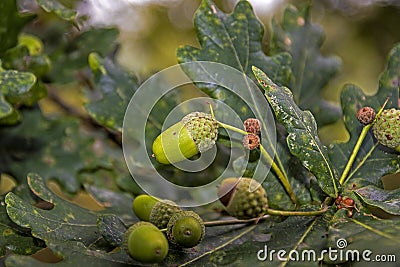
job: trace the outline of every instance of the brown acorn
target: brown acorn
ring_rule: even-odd
[[[266,192],[262,185],[255,180],[254,179],[242,177],[243,178],[228,178],[223,181],[222,182],[218,189],[218,196],[221,203],[225,206],[228,213],[232,216],[241,219],[245,219],[256,218],[261,216],[265,214],[268,208],[268,204]]]
[[[261,130],[261,124],[259,120],[254,118],[249,118],[244,121],[244,127],[246,132],[255,134],[259,134]]]
[[[357,113],[357,118],[361,124],[362,123],[363,125],[367,125],[371,123],[372,123],[375,118],[376,114],[374,109],[371,107],[366,106],[359,109]]]

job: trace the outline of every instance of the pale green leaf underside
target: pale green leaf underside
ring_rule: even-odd
[[[400,215],[400,189],[392,190],[385,190],[375,186],[370,185],[365,187],[360,188],[354,191],[362,200],[366,204],[379,208],[390,214],[396,215]]]

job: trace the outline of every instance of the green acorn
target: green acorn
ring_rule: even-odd
[[[383,145],[391,148],[396,150],[400,152],[400,110],[393,108],[384,110],[378,118],[373,126],[373,132],[376,139]]]
[[[149,221],[150,219],[150,215],[151,211],[156,203],[160,201],[154,197],[144,194],[140,195],[139,195],[134,199],[132,204],[132,208],[134,212],[139,219],[143,221]]]
[[[133,202],[132,206],[135,214],[140,220],[149,222],[153,224],[157,227],[161,229],[166,227],[171,216],[176,212],[181,211],[180,207],[174,202],[170,200],[160,200],[154,197],[147,195],[143,194],[136,197]]]
[[[134,259],[142,262],[153,263],[161,262],[168,254],[169,246],[168,242],[165,236],[157,227],[150,223],[141,221],[133,225],[125,232],[124,239],[124,247],[128,254]]]
[[[193,247],[200,243],[203,238],[205,234],[205,226],[203,221],[198,214],[192,211],[181,211],[174,214],[169,221],[167,227],[167,234],[168,240],[172,243],[182,247],[189,248]]]
[[[199,153],[202,153],[212,148],[215,144],[218,134],[218,122],[209,114],[201,112],[192,112],[184,117],[181,121],[175,124],[161,133],[154,141],[152,147],[153,155],[159,163],[165,164],[169,164],[181,161],[189,158]]]
[[[253,179],[249,178],[241,177],[243,178],[228,178],[222,181],[222,182],[218,189],[218,195],[220,202],[225,206],[227,211],[230,215],[239,219],[247,219],[260,217],[266,213],[268,206],[266,192],[260,183]]]

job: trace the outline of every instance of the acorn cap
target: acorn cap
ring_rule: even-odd
[[[205,232],[205,226],[203,221],[200,216],[196,213],[192,211],[181,211],[174,214],[173,215],[168,223],[167,228],[167,236],[169,241],[173,244],[183,247],[190,248],[196,246],[204,238]]]
[[[153,207],[151,211],[149,221],[154,224],[154,225],[160,229],[166,228],[168,223],[170,219],[173,214],[179,211],[181,211],[180,207],[174,202],[169,200],[163,200],[158,202],[157,202]]]
[[[241,219],[245,219],[256,218],[264,215],[268,207],[266,192],[262,185],[255,180],[254,179],[242,177],[243,178],[228,178],[223,181],[218,189],[218,196],[221,203],[225,206],[228,213],[232,216]]]
[[[209,114],[201,112],[192,112],[184,117],[181,121],[173,125],[164,131],[154,140],[152,148],[153,154],[157,161],[163,164],[169,164],[181,161],[189,158],[199,153],[205,152],[214,146],[218,135],[218,122]]]
[[[202,112],[192,112],[185,116],[181,121],[187,129],[189,134],[191,138],[195,143],[199,152],[202,153],[210,149],[214,146],[218,136],[218,122],[213,118],[211,114],[209,114]]]
[[[400,149],[400,111],[394,108],[390,108],[392,109],[387,109],[383,111],[377,119],[373,127],[373,133],[375,137],[382,145],[398,150]]]

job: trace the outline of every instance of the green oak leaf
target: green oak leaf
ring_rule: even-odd
[[[334,143],[329,146],[329,155],[338,172],[343,172],[352,151],[362,130],[363,126],[357,119],[356,115],[358,110],[365,106],[369,106],[378,111],[387,98],[388,102],[385,108],[398,108],[400,73],[400,45],[396,45],[389,54],[386,68],[380,77],[378,92],[373,96],[369,96],[363,93],[361,89],[354,85],[349,84],[344,87],[341,94],[341,100],[343,112],[343,120],[351,138],[346,143]],[[400,170],[400,154],[379,144],[373,136],[372,131],[370,131],[364,140],[347,178],[349,186],[353,188],[363,187],[357,181],[364,180],[379,187],[382,187],[381,177],[387,174],[395,173]]]
[[[17,45],[18,36],[23,28],[28,22],[32,20],[34,16],[30,15],[23,15],[18,12],[17,5],[17,0],[4,0],[0,2],[0,24],[2,29],[0,32],[0,57],[4,51]]]
[[[19,45],[7,50],[4,54],[2,59],[4,68],[9,69],[14,69],[20,71],[25,71],[33,73],[37,77],[42,77],[49,72],[51,68],[51,64],[50,60],[48,56],[44,54],[40,54],[32,55],[28,47],[23,45]]]
[[[33,254],[44,247],[43,242],[31,236],[27,230],[17,225],[11,221],[6,212],[6,207],[4,201],[4,197],[1,195],[0,200],[0,257],[6,256],[6,249],[16,254],[27,255]]]
[[[20,113],[17,107],[24,105],[32,105],[45,96],[47,92],[44,86],[38,82],[37,77],[33,74],[29,72],[23,72],[15,70],[6,70],[2,68],[1,60],[0,62],[0,124],[16,124],[20,119]]]
[[[102,95],[100,99],[96,101],[91,101],[86,104],[85,107],[91,117],[100,124],[116,131],[122,132],[122,128],[125,112],[130,100],[138,85],[135,77],[114,64],[111,60],[101,58],[98,54],[92,52],[89,56],[89,65],[94,75],[95,85]]]
[[[3,119],[8,117],[13,114],[14,109],[13,109],[12,105],[9,104],[6,100],[3,94],[0,91],[0,124]]]
[[[50,210],[43,210],[31,205],[30,201],[28,201],[11,192],[6,195],[7,213],[11,220],[21,227],[30,228],[33,236],[45,241],[47,245],[60,242],[69,241],[75,241],[80,242],[85,246],[89,246],[95,248],[96,246],[103,247],[102,238],[98,231],[97,224],[97,217],[104,214],[114,213],[130,222],[136,220],[131,211],[131,198],[122,194],[118,194],[111,191],[105,192],[104,190],[100,193],[109,197],[107,202],[102,202],[106,209],[98,211],[91,211],[64,200],[59,197],[49,190],[45,184],[45,180],[37,174],[29,173],[27,179],[30,189],[36,197],[53,204],[55,206]]]
[[[2,172],[8,173],[24,184],[26,175],[33,170],[41,174],[45,180],[56,179],[68,193],[76,193],[81,185],[78,180],[77,176],[80,171],[94,169],[99,167],[112,168],[112,163],[107,156],[95,150],[95,140],[83,134],[79,129],[79,121],[75,119],[65,117],[58,120],[44,118],[40,111],[36,109],[32,109],[23,111],[24,120],[19,124],[13,127],[4,127],[0,128],[0,150],[2,155],[0,161],[2,168]]]
[[[49,74],[50,79],[55,83],[67,83],[76,81],[76,75],[78,71],[88,67],[87,61],[89,54],[95,51],[96,52],[104,56],[108,55],[114,51],[116,46],[116,40],[118,37],[119,31],[114,28],[90,28],[71,38],[68,39],[64,38],[60,38],[55,41],[51,40],[53,42],[54,50],[49,54],[52,64],[52,68]],[[58,29],[53,29],[53,31],[57,31],[57,36],[68,29],[67,27],[61,31]],[[49,33],[49,36],[42,37],[44,40],[53,38]],[[81,77],[84,78],[88,79],[88,77]]]
[[[197,48],[189,46],[185,46],[178,48],[177,52],[178,62],[183,63],[195,61],[210,61],[224,64],[232,67],[247,75],[252,78],[254,77],[251,71],[251,66],[256,65],[271,75],[271,77],[274,81],[282,83],[287,83],[290,76],[290,57],[286,52],[272,57],[265,55],[262,49],[262,40],[264,32],[264,28],[260,22],[256,17],[250,4],[246,1],[239,1],[232,14],[226,14],[219,10],[217,6],[210,0],[203,0],[195,15],[194,22],[197,35],[201,48]],[[223,88],[214,84],[206,84],[196,84],[199,88],[213,98],[221,100],[226,103],[235,106],[235,111],[242,115],[249,115],[248,111],[243,114],[241,107],[237,105],[239,98],[233,94],[229,93]],[[196,80],[198,74],[182,65],[184,70],[192,80]]]
[[[64,241],[62,242],[54,242],[48,246],[56,255],[62,257],[61,261],[54,263],[47,263],[36,259],[32,257],[17,255],[10,255],[5,261],[7,267],[17,266],[32,267],[53,266],[62,267],[81,266],[92,267],[105,266],[116,267],[137,266],[141,266],[142,264],[132,259],[122,250],[115,251],[111,253],[104,248],[103,250],[96,249],[86,245],[82,242],[76,241]]]
[[[55,13],[58,17],[64,20],[69,21],[76,23],[77,14],[78,14],[76,10],[68,8],[57,0],[36,0],[36,1],[41,8],[45,11],[49,13],[51,12]]]
[[[400,189],[392,190],[384,190],[375,186],[368,186],[362,187],[354,191],[357,196],[365,203],[368,205],[379,208],[386,212],[390,214],[396,215],[400,215]]]
[[[310,4],[300,10],[290,4],[285,8],[281,23],[276,19],[272,20],[271,45],[271,49],[273,53],[289,52],[292,57],[291,66],[292,74],[292,78],[288,86],[292,92],[296,103],[302,110],[310,110],[316,118],[318,125],[322,126],[334,122],[340,118],[340,108],[322,98],[321,91],[331,79],[335,76],[339,69],[341,64],[340,59],[334,56],[326,57],[321,54],[320,50],[324,37],[323,29],[319,25],[312,23],[310,11],[312,5]]]
[[[120,219],[120,218],[113,214],[108,214],[99,217],[97,223],[100,232],[105,240],[109,243],[114,246],[118,246],[122,247],[124,243],[124,237],[125,233],[128,228]]]
[[[299,108],[294,101],[292,93],[288,88],[279,86],[273,83],[260,69],[253,67],[254,73],[258,81],[264,88],[267,99],[275,113],[276,116],[280,123],[286,128],[288,135],[286,139],[290,152],[300,160],[304,167],[314,174],[322,190],[331,197],[336,197],[340,190],[340,186],[338,182],[337,172],[329,158],[327,148],[322,145],[317,133],[317,125],[315,119],[310,111],[304,111]]]
[[[346,241],[346,245],[343,249],[343,253],[349,250],[358,250],[361,256],[362,251],[369,250],[372,252],[369,256],[374,261],[376,254],[394,255],[397,259],[400,255],[398,248],[400,244],[400,219],[387,220],[381,219],[371,216],[355,216],[355,218],[348,218],[337,212],[329,224],[328,243],[330,247],[336,249],[340,239]],[[367,262],[362,260],[353,266],[377,266],[375,261]],[[396,266],[391,264],[389,261],[387,266]]]

